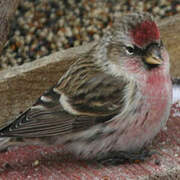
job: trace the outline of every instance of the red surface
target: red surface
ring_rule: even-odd
[[[122,165],[116,166],[103,166],[103,165],[90,162],[83,161],[79,161],[74,158],[70,155],[64,152],[61,147],[42,147],[32,146],[20,147],[14,148],[6,152],[0,154],[0,179],[10,180],[35,179],[45,180],[47,179],[56,180],[70,179],[74,180],[87,179],[100,179],[107,180],[118,179],[123,180],[143,178],[151,177],[155,175],[158,176],[165,175],[171,173],[173,174],[174,170],[180,170],[180,103],[173,106],[172,109],[171,116],[168,122],[168,128],[157,136],[153,143],[152,149],[157,150],[160,154],[154,155],[146,161],[144,162],[129,164],[127,163]]]

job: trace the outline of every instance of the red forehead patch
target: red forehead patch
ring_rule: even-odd
[[[160,38],[160,35],[159,30],[156,24],[154,23],[156,22],[150,21],[145,21],[140,24],[139,24],[131,31],[131,35],[135,44],[141,46],[142,46],[154,40],[156,40]]]

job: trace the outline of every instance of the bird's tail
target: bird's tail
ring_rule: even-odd
[[[11,140],[11,138],[9,137],[2,137],[4,138],[0,138],[0,151],[3,151],[7,149]]]
[[[17,137],[0,137],[0,152],[8,151],[9,149],[13,149],[15,147],[20,147],[28,145],[43,146],[49,146],[53,144],[54,143],[56,143],[53,140],[57,139],[53,137],[36,138]]]
[[[3,152],[15,147],[19,146],[23,146],[31,144],[34,145],[32,144],[36,145],[38,144],[37,139],[35,142],[30,139],[15,137],[0,137],[0,152]]]

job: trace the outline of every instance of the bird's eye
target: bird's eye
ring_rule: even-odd
[[[127,54],[129,55],[133,55],[134,53],[134,48],[133,47],[127,46],[126,49]]]

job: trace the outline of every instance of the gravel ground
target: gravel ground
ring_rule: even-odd
[[[106,27],[111,25],[114,16],[118,16],[125,12],[140,11],[146,11],[150,12],[158,19],[180,13],[180,0],[149,0],[145,1],[133,0],[24,0],[16,12],[16,13],[11,25],[11,31],[9,35],[9,40],[4,49],[0,58],[0,69],[3,69],[9,66],[20,65],[26,62],[29,62],[62,49],[81,45],[82,43],[97,40],[101,37]]]

